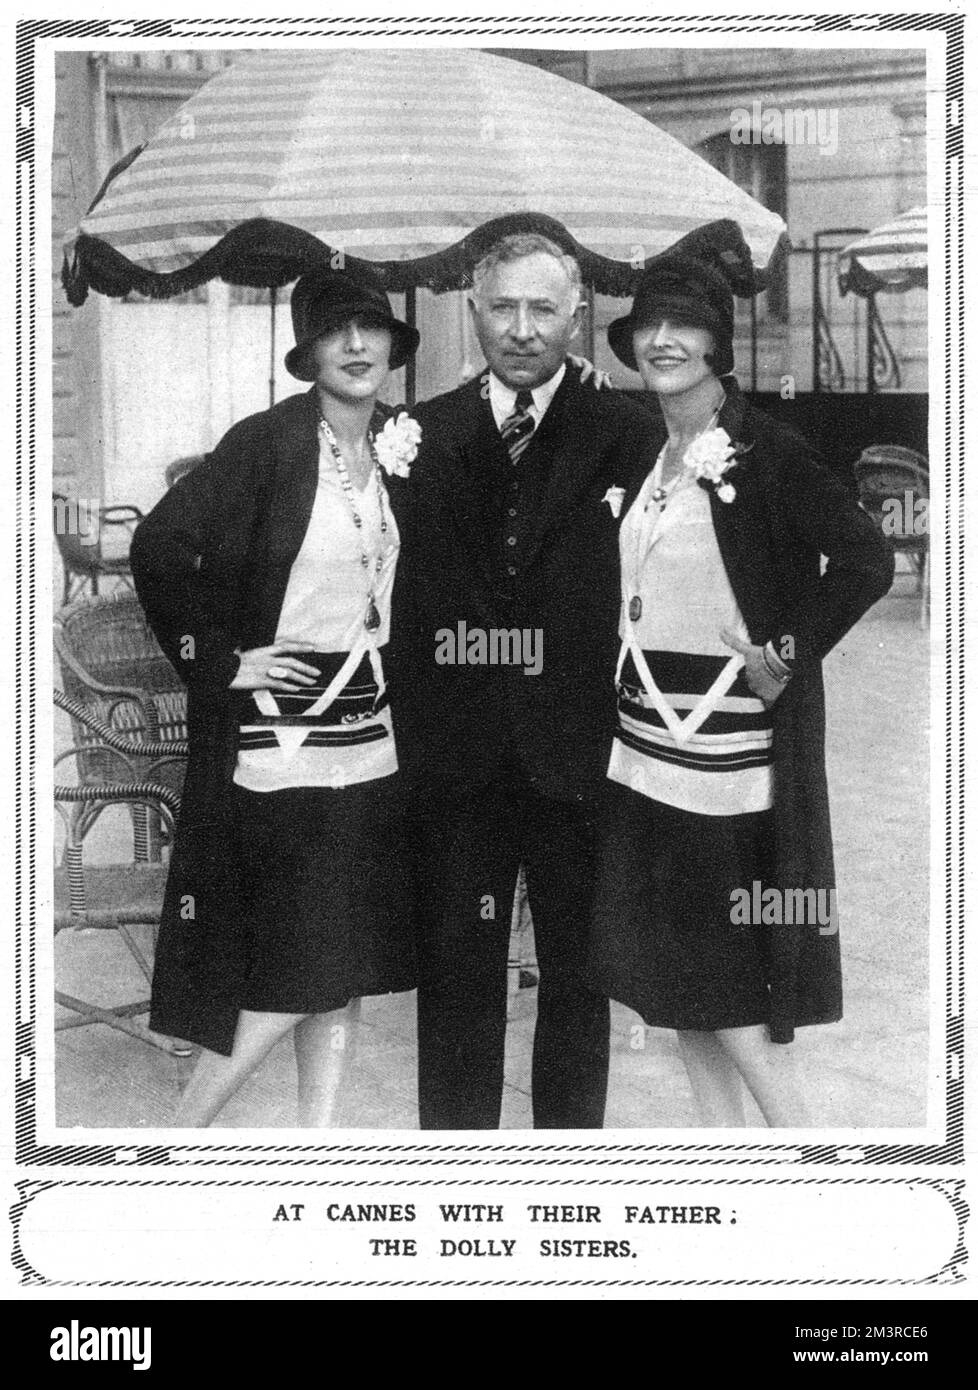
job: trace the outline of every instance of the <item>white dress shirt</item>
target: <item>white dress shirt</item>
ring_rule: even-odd
[[[502,424],[514,412],[517,394],[517,390],[507,386],[490,370],[489,377],[489,399],[496,427],[501,428]],[[538,427],[564,377],[566,370],[566,363],[562,363],[557,373],[547,381],[532,389],[532,405],[529,411],[535,422],[534,428]]]

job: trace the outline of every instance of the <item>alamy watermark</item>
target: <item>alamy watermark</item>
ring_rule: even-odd
[[[106,1326],[83,1325],[75,1318],[67,1326],[55,1326],[51,1331],[50,1357],[53,1361],[96,1362],[119,1361],[130,1362],[135,1371],[149,1370],[152,1364],[150,1327]]]
[[[930,507],[929,498],[920,496],[910,489],[905,489],[902,498],[894,496],[885,498],[881,506],[881,527],[883,534],[893,538],[923,537],[928,534],[930,527]]]
[[[793,107],[767,106],[755,98],[750,107],[735,107],[730,113],[731,143],[743,145],[775,144],[812,146],[819,150],[820,155],[834,155],[838,149],[838,130],[839,114],[837,108]]]
[[[93,546],[98,543],[100,526],[101,504],[98,499],[78,497],[72,498],[58,496],[53,499],[53,518],[55,533],[60,536],[77,536],[80,544]]]
[[[818,926],[820,936],[835,935],[838,931],[837,889],[833,888],[764,888],[760,880],[755,879],[749,888],[734,888],[730,894],[731,907],[730,918],[732,925],[776,926],[791,925]]]
[[[543,662],[543,633],[541,629],[469,628],[464,621],[459,621],[454,629],[448,628],[439,629],[435,634],[435,662],[441,665],[507,665],[522,666],[524,675],[535,676],[541,673]]]

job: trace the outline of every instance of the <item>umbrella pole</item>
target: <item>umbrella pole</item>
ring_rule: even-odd
[[[410,409],[416,404],[416,364],[414,356],[410,356],[405,365],[405,385],[406,405]],[[411,329],[416,328],[416,290],[412,287],[405,290],[405,321]]]
[[[270,350],[269,373],[269,406],[275,406],[275,373],[276,351],[276,321],[277,289],[273,285],[270,289]]]
[[[869,294],[866,299],[866,351],[867,393],[872,394],[876,392],[874,353],[875,337],[874,313],[875,309],[875,294]]]

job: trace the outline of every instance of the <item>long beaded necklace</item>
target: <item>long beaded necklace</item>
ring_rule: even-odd
[[[382,540],[382,548],[375,558],[374,576],[370,577],[370,560],[363,542],[363,522],[357,508],[354,491],[347,467],[332,431],[326,419],[320,416],[320,428],[333,456],[344,494],[347,500],[358,535],[362,567],[367,574],[368,590],[364,621],[364,627],[369,632],[375,632],[380,626],[381,620],[375,599],[375,592],[385,559],[384,542],[388,529],[384,503],[384,491],[380,476],[380,470],[372,435],[368,432],[368,440],[377,492]]]

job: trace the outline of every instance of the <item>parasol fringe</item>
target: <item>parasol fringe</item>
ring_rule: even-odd
[[[84,303],[90,289],[114,298],[134,292],[151,299],[167,299],[185,293],[213,279],[254,288],[282,288],[307,271],[341,262],[346,268],[370,275],[391,293],[424,287],[436,293],[470,287],[474,266],[495,242],[505,236],[533,231],[548,237],[579,262],[584,282],[598,292],[621,299],[632,295],[646,262],[630,263],[607,258],[582,246],[560,222],[542,213],[520,212],[489,220],[447,249],[411,260],[375,262],[353,257],[298,228],[268,219],[252,219],[234,228],[191,265],[169,273],[152,272],[131,261],[104,240],[80,233],[74,244],[71,260],[65,255],[61,279],[69,303],[77,307]],[[754,268],[755,288],[763,288],[778,255],[788,243],[784,233],[766,271]]]
[[[864,298],[880,293],[901,293],[911,289],[928,288],[928,271],[926,267],[906,269],[890,284],[875,271],[864,268],[854,256],[847,270],[841,271],[838,276],[838,286],[841,298],[851,293]]]

